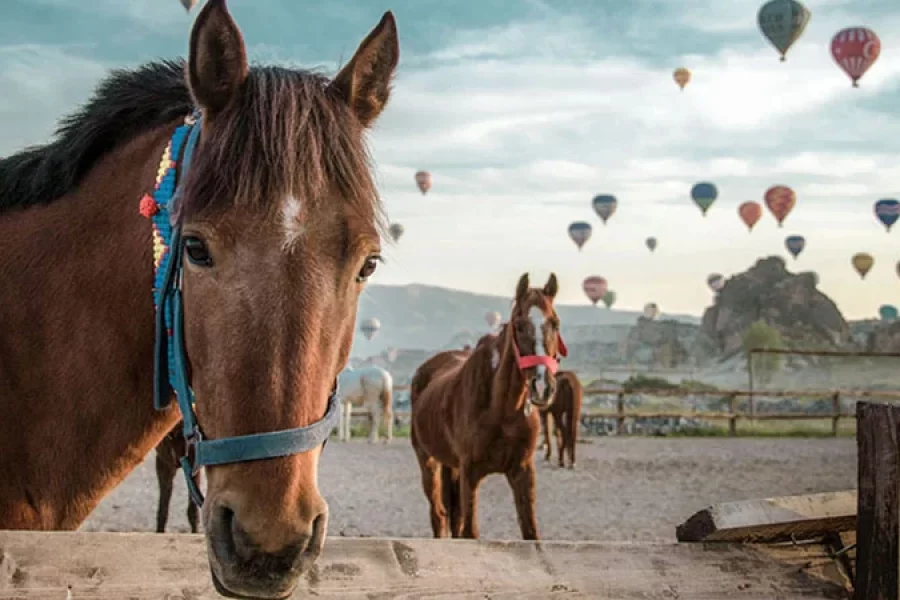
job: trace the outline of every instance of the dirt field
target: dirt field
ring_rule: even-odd
[[[574,472],[548,465],[538,456],[538,504],[540,533],[544,539],[603,540],[674,540],[675,526],[694,512],[716,502],[847,489],[856,486],[856,447],[853,439],[594,438],[578,446],[578,464]],[[430,537],[427,503],[421,491],[419,473],[408,439],[395,439],[392,445],[369,445],[360,439],[347,444],[330,441],[320,464],[320,486],[331,507],[329,532],[333,535],[365,536]],[[154,529],[158,493],[152,455],[102,503],[83,526],[83,530],[129,531]],[[490,476],[481,487],[479,511],[481,536],[494,539],[517,539],[519,535],[511,495],[503,475]],[[179,472],[171,510],[170,531],[188,531],[185,511],[187,500],[183,479]]]

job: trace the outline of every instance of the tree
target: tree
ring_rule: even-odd
[[[779,330],[760,320],[750,325],[743,335],[743,346],[747,357],[751,356],[751,351],[755,349],[783,349],[784,345]],[[774,375],[781,368],[782,358],[781,354],[753,354],[752,371],[762,384],[769,383]]]

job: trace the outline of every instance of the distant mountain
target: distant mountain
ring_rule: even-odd
[[[508,316],[513,298],[480,294],[428,285],[412,284],[400,286],[370,285],[360,298],[357,325],[365,318],[376,317],[382,326],[371,341],[358,332],[354,339],[352,355],[356,357],[372,356],[390,347],[409,349],[438,350],[468,339],[476,339],[490,330],[484,318],[486,311],[499,311],[505,320]],[[609,326],[633,326],[641,313],[637,311],[609,310],[602,306],[560,305],[556,307],[562,322],[564,336],[574,338],[591,337],[591,329]],[[688,315],[665,315],[660,317],[686,323],[699,324],[699,317]]]

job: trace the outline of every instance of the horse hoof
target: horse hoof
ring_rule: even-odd
[[[575,463],[571,463],[568,467],[570,470],[574,470],[575,468]]]

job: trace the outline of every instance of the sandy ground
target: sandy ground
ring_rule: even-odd
[[[848,489],[856,486],[856,445],[853,439],[593,438],[578,446],[578,464],[574,471],[544,464],[541,454],[537,457],[539,530],[544,539],[594,540],[675,540],[675,526],[700,509],[717,502]],[[331,440],[320,463],[320,486],[330,506],[330,535],[360,536],[431,537],[427,505],[421,489],[419,471],[408,439],[395,439],[391,445],[371,445],[355,439],[347,445]],[[91,531],[154,531],[158,493],[152,455],[101,503],[81,529]],[[479,521],[482,538],[513,539],[520,538],[510,491],[503,475],[492,475],[480,488]],[[188,531],[185,513],[187,499],[183,478],[179,472],[171,508],[169,531]]]

